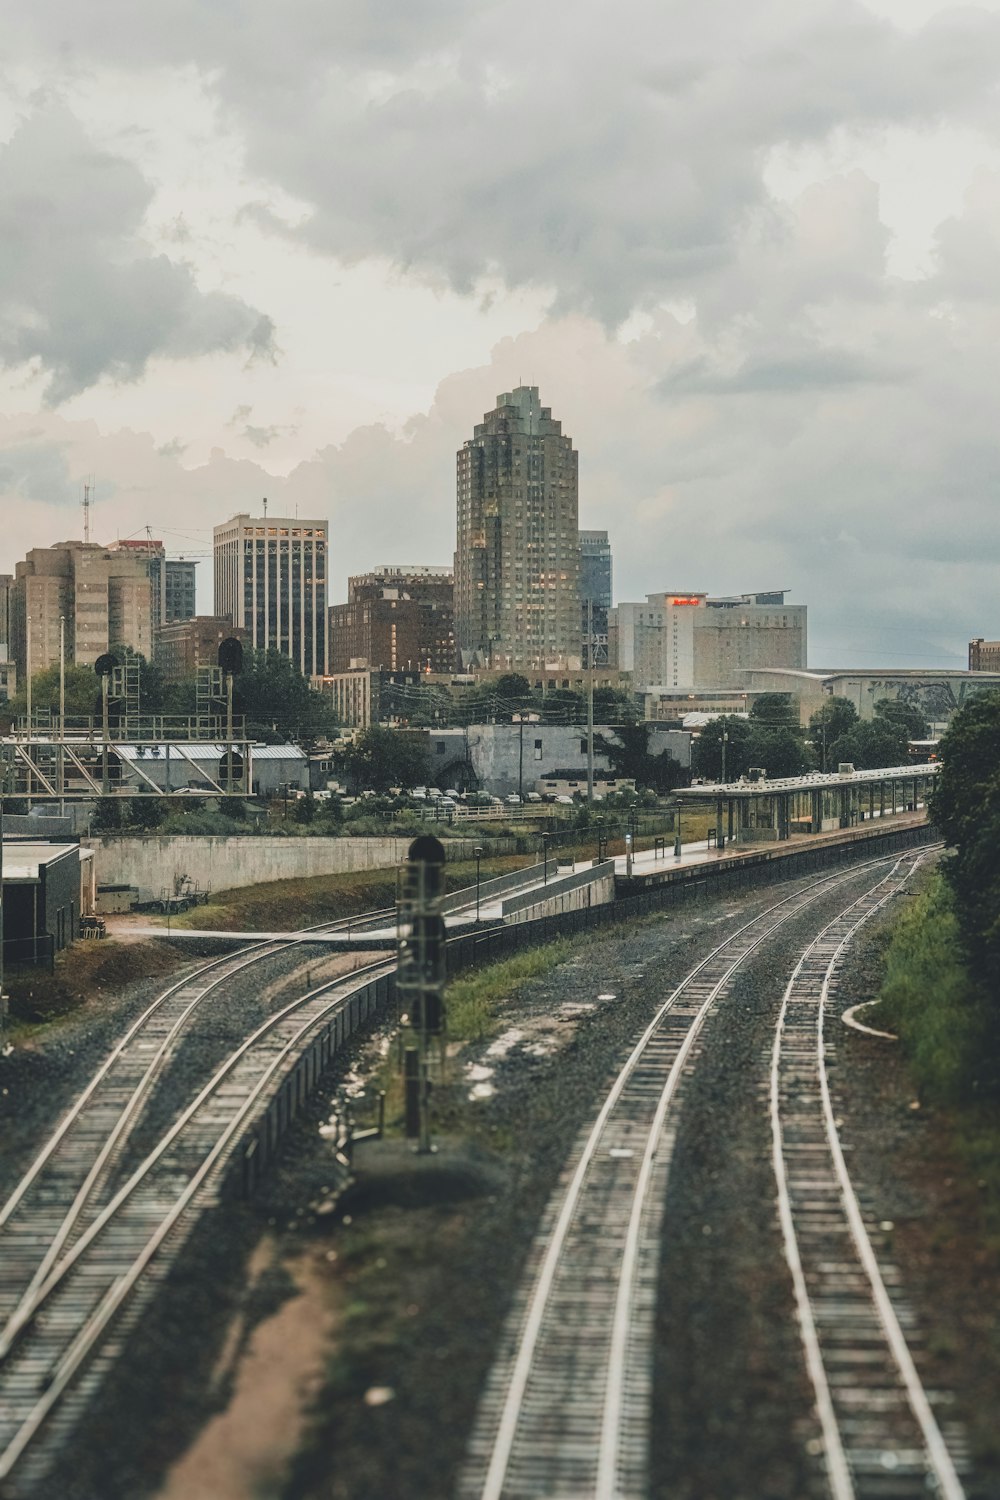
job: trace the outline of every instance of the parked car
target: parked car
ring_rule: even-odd
[[[510,793],[503,800],[507,805],[516,806],[521,805],[521,798],[518,794]]]
[[[541,794],[535,791],[528,791],[525,796],[525,801],[532,803],[540,803],[542,800]]]

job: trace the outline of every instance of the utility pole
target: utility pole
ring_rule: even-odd
[[[4,1056],[7,1044],[7,998],[4,992],[4,944],[5,940],[4,917],[3,875],[3,843],[4,809],[3,797],[7,789],[7,774],[8,764],[5,751],[0,750],[0,1060]]]
[[[60,739],[58,763],[60,797],[60,815],[65,816],[65,737],[66,733],[65,718],[65,614],[60,614],[60,653],[59,676],[59,729]]]
[[[587,695],[587,798],[589,806],[593,804],[594,792],[594,698],[593,671],[594,661],[593,600],[588,598],[588,672]]]
[[[413,840],[402,868],[398,906],[397,967],[397,986],[416,1045],[404,1050],[404,1076],[406,1135],[417,1140],[417,1154],[428,1154],[434,1149],[431,1142],[429,1103],[431,1055],[436,1040],[442,1068],[444,1059],[445,923],[440,907],[444,892],[445,851],[439,840],[426,834]]]

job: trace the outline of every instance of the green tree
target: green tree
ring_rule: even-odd
[[[426,741],[423,736],[373,725],[361,734],[354,743],[334,751],[333,757],[352,792],[367,790],[386,792],[393,786],[409,787],[426,782],[428,772],[428,759]]]
[[[873,769],[907,764],[908,736],[905,729],[887,719],[874,719],[870,721],[859,721],[850,733],[842,736],[828,748],[828,767],[832,770],[842,763],[851,763],[858,769]]]
[[[297,799],[294,806],[294,819],[297,823],[305,825],[311,824],[314,820],[316,815],[316,802],[311,790],[307,790],[304,796]]]
[[[627,722],[635,722],[638,717],[638,709],[634,701],[625,693],[609,687],[595,687],[593,695],[595,723],[612,724]]]
[[[811,768],[812,761],[804,730],[799,721],[798,700],[788,693],[761,694],[752,705],[749,718],[751,733],[749,745],[749,766],[763,768],[770,778],[788,777],[802,775]]]
[[[874,706],[874,714],[876,719],[885,721],[900,728],[905,734],[907,739],[922,739],[927,737],[929,726],[921,710],[915,704],[897,699],[884,698],[877,701]]]
[[[941,743],[942,767],[931,803],[932,818],[953,852],[945,864],[945,873],[955,895],[955,907],[961,929],[979,977],[988,980],[996,994],[1000,979],[1000,693],[993,692],[974,697],[954,718]]]
[[[762,767],[770,779],[800,776],[809,771],[811,763],[808,751],[801,733],[788,728],[766,729],[761,728],[753,731],[748,745],[749,765],[753,767]]]
[[[738,780],[746,771],[751,763],[749,757],[750,740],[753,732],[747,719],[733,715],[722,715],[704,725],[692,743],[692,771],[694,775],[712,782],[719,782],[723,776],[723,739],[725,735],[725,778],[727,782]]]
[[[624,723],[616,727],[613,739],[599,734],[594,735],[594,747],[596,752],[607,757],[615,776],[635,781],[638,787],[646,787],[660,793],[665,793],[686,782],[687,774],[676,759],[667,750],[653,755],[649,748],[651,724],[644,722]]]
[[[128,819],[132,826],[145,831],[151,831],[161,826],[168,812],[167,800],[154,795],[129,798]]]
[[[234,706],[237,712],[245,715],[249,732],[270,741],[293,739],[305,746],[334,728],[332,712],[323,695],[313,690],[306,679],[289,657],[272,648],[267,650],[250,650],[245,653],[243,672],[235,679]]]
[[[545,722],[556,724],[585,724],[587,720],[587,710],[585,697],[573,690],[559,688],[549,690],[535,701],[535,711],[540,713]]]
[[[92,668],[67,664],[65,671],[66,711],[68,717],[93,717],[100,684]],[[32,674],[32,712],[49,711],[54,718],[58,716],[60,699],[59,688],[59,667],[55,665]],[[21,686],[10,706],[16,714],[25,714],[27,706],[26,688]]]
[[[140,710],[144,713],[159,713],[164,711],[167,688],[161,669],[148,661],[144,655],[128,645],[117,644],[112,647],[112,652],[119,665],[125,666],[128,661],[137,661],[139,668],[139,692]]]
[[[790,693],[765,693],[759,695],[752,703],[749,715],[752,727],[770,730],[784,729],[793,731],[801,734],[797,702]]]
[[[832,695],[809,719],[809,737],[821,771],[826,771],[834,764],[828,750],[839,740],[851,733],[859,721],[857,710],[849,699]]]

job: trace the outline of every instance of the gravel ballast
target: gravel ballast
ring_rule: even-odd
[[[320,1131],[340,1076],[332,1075],[288,1136],[278,1164],[251,1205],[224,1207],[206,1217],[53,1482],[66,1500],[144,1500],[159,1493],[165,1473],[212,1413],[228,1404],[238,1357],[226,1343],[238,1322],[243,1345],[295,1288],[280,1264],[310,1256],[334,1314],[323,1387],[305,1399],[306,1430],[297,1454],[261,1493],[290,1500],[331,1500],[368,1494],[427,1500],[451,1495],[495,1341],[538,1219],[575,1136],[651,1013],[688,969],[730,930],[792,892],[792,883],[755,895],[708,901],[623,930],[609,930],[509,1001],[493,1041],[463,1051],[452,1086],[436,1096],[443,1147],[433,1164],[414,1173],[397,1144],[359,1150],[357,1188],[335,1214],[326,1207],[330,1147]],[[788,925],[780,943],[751,958],[708,1026],[683,1091],[683,1110],[668,1194],[658,1317],[652,1494],[691,1500],[813,1496],[810,1404],[773,1205],[765,1074],[781,991],[799,947],[872,878],[858,873]],[[906,1154],[916,1131],[940,1144],[940,1121],[899,1122],[899,1100],[865,1077],[866,1060],[846,1050],[837,1080],[852,1079],[842,1105],[867,1145],[854,1159],[879,1193],[891,1186],[884,1157]],[[913,1223],[940,1209],[933,1180],[907,1187]],[[943,1248],[933,1269],[961,1280],[968,1238]],[[246,1270],[265,1237],[278,1247],[267,1275],[250,1279]],[[342,1068],[373,1069],[380,1049],[360,1042]],[[941,1344],[956,1337],[955,1311],[940,1303]]]

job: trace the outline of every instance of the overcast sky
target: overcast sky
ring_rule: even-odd
[[[165,0],[153,8],[125,0],[3,0],[0,127],[0,570],[11,570],[27,548],[82,534],[82,483],[94,476],[93,539],[154,532],[178,555],[202,556],[200,608],[211,610],[210,527],[241,509],[329,518],[333,603],[345,596],[347,575],[381,562],[449,563],[454,544],[454,451],[501,390],[536,383],[580,451],[581,525],[610,530],[619,600],[671,588],[725,592],[784,587],[810,607],[811,665],[963,666],[969,635],[1000,637],[1000,0],[968,6],[919,0],[550,0],[528,7],[478,0]]]

